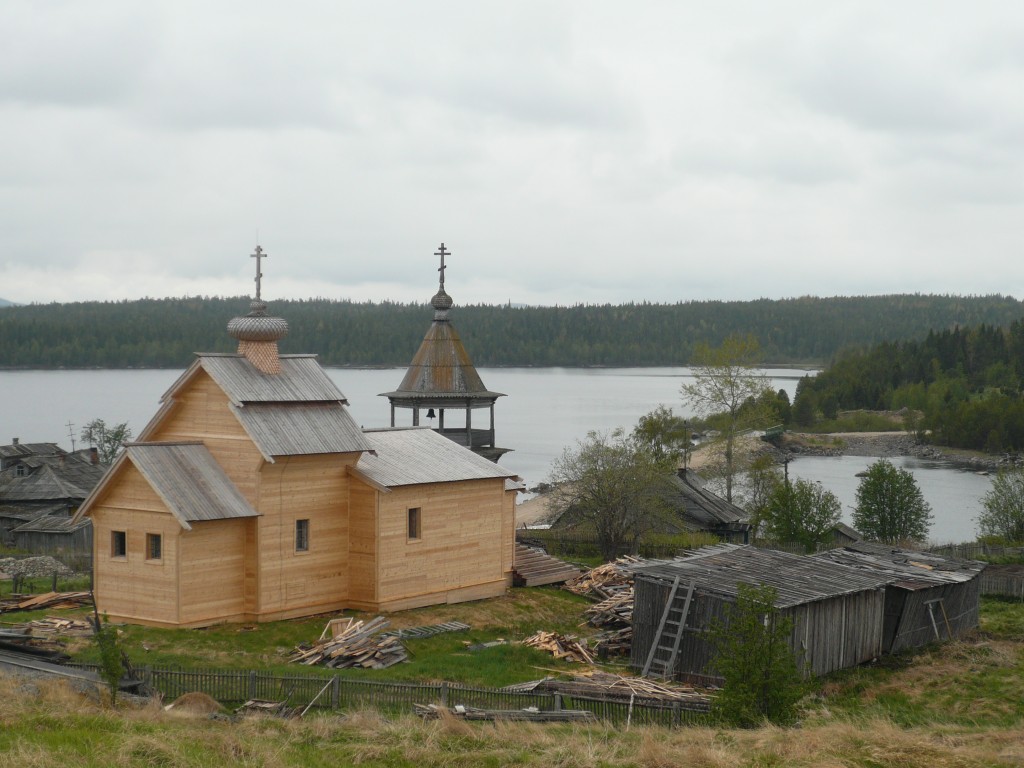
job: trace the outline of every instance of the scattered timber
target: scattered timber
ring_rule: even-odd
[[[555,659],[564,659],[571,662],[593,664],[595,660],[588,647],[586,640],[581,640],[571,635],[563,635],[554,632],[540,631],[523,641],[525,645],[551,653]]]
[[[504,690],[519,692],[534,692],[559,693],[563,695],[618,702],[638,701],[668,705],[678,702],[682,708],[694,711],[709,711],[711,699],[706,689],[699,689],[692,686],[658,682],[644,678],[624,676],[595,670],[574,676],[568,680],[548,677],[540,680],[508,686]]]
[[[440,634],[454,632],[463,632],[472,629],[470,625],[462,622],[454,621],[444,623],[410,628],[391,630],[381,633],[381,637],[396,637],[400,639],[407,638],[423,639],[435,636]]]
[[[0,613],[18,610],[32,610],[48,608],[59,609],[80,607],[91,603],[91,594],[87,592],[50,592],[39,595],[28,597],[22,595],[0,601]]]
[[[592,712],[585,710],[539,710],[533,707],[519,710],[488,710],[466,707],[460,705],[450,709],[434,705],[414,704],[414,712],[425,719],[439,719],[443,717],[450,717],[467,720],[482,721],[518,721],[541,722],[596,722],[596,715]]]
[[[552,556],[540,549],[517,543],[514,554],[514,585],[529,587],[560,583],[577,578],[581,572],[580,568]]]
[[[564,588],[576,594],[600,601],[606,600],[631,587],[633,576],[629,566],[643,562],[640,558],[629,556],[624,556],[586,572],[575,578],[565,583]]]
[[[349,617],[331,620],[326,626],[318,641],[309,645],[304,644],[297,647],[290,658],[291,662],[309,665],[317,664],[333,668],[346,668],[355,667],[382,669],[407,660],[409,655],[398,637],[376,635],[390,623],[380,616],[366,622]]]

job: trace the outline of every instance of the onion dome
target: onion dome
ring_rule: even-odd
[[[287,321],[282,318],[268,316],[266,312],[267,304],[260,300],[254,300],[250,306],[250,311],[246,316],[233,318],[228,324],[227,328],[229,335],[241,342],[275,342],[285,337],[289,331]]]

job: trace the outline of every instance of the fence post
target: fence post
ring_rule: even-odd
[[[51,592],[57,592],[57,588],[58,574],[55,568],[52,575],[52,587]]]
[[[675,727],[679,727],[681,724],[681,706],[679,701],[674,701],[672,704],[672,725]]]
[[[333,678],[333,682],[331,698],[331,705],[332,709],[338,709],[340,705],[340,676],[336,676]]]
[[[143,668],[143,682],[145,687],[150,688],[152,687],[152,665],[145,665]]]
[[[442,706],[448,707],[449,703],[449,685],[448,681],[443,681],[441,684],[440,697]]]
[[[250,670],[248,678],[248,694],[247,698],[251,700],[256,699],[256,693],[257,689],[256,682],[256,670]]]
[[[553,693],[553,711],[558,712],[562,710],[562,695],[558,692]]]

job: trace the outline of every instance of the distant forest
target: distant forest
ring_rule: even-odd
[[[710,301],[669,304],[581,305],[562,307],[456,306],[449,315],[475,363],[482,366],[686,366],[696,343],[716,345],[731,333],[754,333],[761,343],[765,363],[826,365],[841,353],[882,343],[924,338],[930,333],[970,326],[1005,328],[1024,317],[1024,304],[1010,296],[893,295],[869,297],[805,298],[735,302]],[[229,318],[248,312],[248,298],[192,298],[15,306],[0,308],[0,367],[39,368],[66,367],[185,367],[195,352],[234,351],[235,343],[225,331]],[[287,319],[292,332],[280,344],[282,352],[318,353],[322,364],[334,366],[401,366],[409,363],[432,319],[433,311],[428,305],[317,300],[271,302],[269,313]]]
[[[933,443],[995,452],[1024,450],[1024,321],[1018,319],[1005,328],[984,324],[975,327],[947,329],[929,332],[923,339],[881,343],[873,348],[842,354],[831,367],[815,377],[801,379],[790,415],[795,425],[810,425],[822,418],[833,420],[840,410],[862,409],[879,410],[906,410],[905,426]]]

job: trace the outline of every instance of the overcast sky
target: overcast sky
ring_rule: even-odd
[[[436,289],[436,249],[443,240],[451,250],[446,288],[457,302],[559,304],[895,293],[1024,294],[1024,4],[1013,2],[915,1],[582,2],[380,2],[137,2],[5,0],[0,5],[0,297],[19,302],[252,293],[253,246],[267,250],[263,297],[427,301]]]

